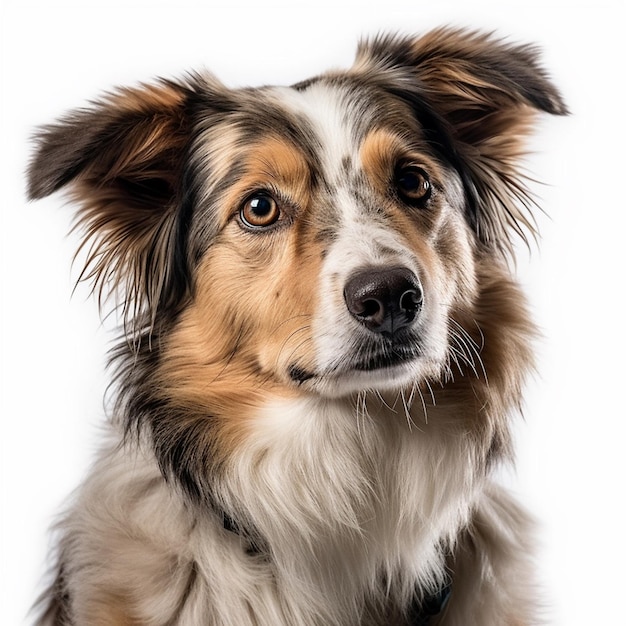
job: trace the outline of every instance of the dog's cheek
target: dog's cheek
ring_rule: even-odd
[[[436,237],[433,244],[441,270],[441,275],[445,278],[442,286],[446,300],[452,308],[465,308],[470,306],[475,299],[477,292],[477,285],[474,248],[472,236],[466,223],[460,219],[449,219],[443,224]]]
[[[207,360],[228,362],[241,361],[241,365],[277,382],[289,382],[289,367],[309,368],[313,361],[313,342],[311,336],[311,320],[318,305],[320,268],[322,255],[317,244],[302,237],[298,240],[298,232],[247,234],[237,232],[234,227],[211,250],[201,265],[196,279],[195,317],[201,328],[201,341]]]
[[[292,368],[309,370],[315,361],[315,347],[312,332],[312,321],[319,306],[320,290],[321,255],[314,249],[309,248],[292,255],[284,255],[273,264],[270,272],[260,278],[259,286],[262,291],[258,304],[259,313],[255,336],[259,363],[263,371],[284,381],[289,381],[289,373]],[[290,246],[292,252],[296,247]]]
[[[415,230],[404,229],[410,246],[418,258],[421,270],[421,276],[426,292],[425,297],[434,299],[438,305],[448,309],[469,307],[474,300],[477,291],[474,247],[472,235],[466,223],[451,206],[442,207],[441,217],[436,227],[426,235]]]

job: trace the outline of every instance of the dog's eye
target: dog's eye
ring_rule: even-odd
[[[419,205],[427,201],[431,194],[431,185],[428,176],[424,170],[414,165],[402,165],[396,169],[394,182],[398,193],[403,200],[409,204]]]
[[[253,228],[264,228],[273,225],[278,219],[280,215],[278,204],[274,198],[266,193],[256,193],[248,198],[240,210],[240,217],[245,226]]]

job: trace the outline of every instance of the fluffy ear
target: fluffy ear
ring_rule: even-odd
[[[31,199],[42,198],[68,185],[73,199],[80,204],[77,225],[84,233],[83,247],[87,250],[87,261],[80,278],[91,280],[100,300],[105,295],[113,293],[121,298],[125,322],[143,325],[153,320],[155,308],[174,296],[169,287],[175,284],[176,226],[182,200],[183,163],[190,133],[187,102],[191,92],[188,87],[164,81],[154,85],[116,91],[91,107],[70,113],[56,124],[43,128],[36,137],[37,148],[28,172],[28,192]],[[146,312],[152,319],[145,320]]]
[[[517,168],[523,152],[523,137],[529,133],[536,110],[561,115],[568,113],[560,95],[539,64],[537,50],[530,46],[511,45],[485,34],[442,28],[417,39],[409,38],[383,37],[359,45],[355,67],[360,72],[383,74],[395,85],[394,91],[409,98],[422,115],[427,111],[425,123],[440,126],[436,130],[445,137],[444,142],[463,178],[469,203],[468,216],[481,241],[491,248],[507,252],[512,248],[510,233],[514,230],[526,242],[526,232],[535,235],[534,221],[529,210],[532,202]]]

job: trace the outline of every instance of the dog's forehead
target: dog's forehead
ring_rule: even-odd
[[[350,91],[331,86],[325,83],[317,82],[302,90],[291,88],[276,88],[275,92],[279,99],[281,106],[309,124],[321,150],[321,155],[327,165],[336,158],[353,152],[363,131],[363,117],[355,114],[356,106],[351,95]]]
[[[291,149],[297,150],[308,165],[315,180],[333,186],[346,172],[346,165],[358,162],[359,149],[368,133],[377,122],[375,96],[345,81],[317,79],[302,86],[271,86],[230,91],[228,105],[223,112],[214,112],[212,103],[199,110],[197,130],[192,158],[204,196],[208,198],[247,171],[250,156],[265,150],[267,141],[282,141]]]
[[[330,181],[345,169],[346,163],[352,163],[357,159],[359,148],[364,138],[376,122],[376,107],[365,92],[358,93],[356,89],[322,80],[313,82],[302,88],[286,87],[272,87],[268,94],[287,115],[306,128],[305,136],[309,137],[309,149],[318,159],[316,166],[320,168]]]

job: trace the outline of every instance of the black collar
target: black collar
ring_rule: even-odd
[[[429,626],[434,618],[440,615],[444,610],[450,598],[452,591],[452,581],[449,576],[446,579],[440,588],[419,603],[415,602],[410,614],[410,626]]]
[[[224,529],[238,536],[244,544],[245,552],[251,556],[260,556],[267,555],[267,550],[263,541],[257,533],[252,533],[244,527],[224,511],[222,511]]]

